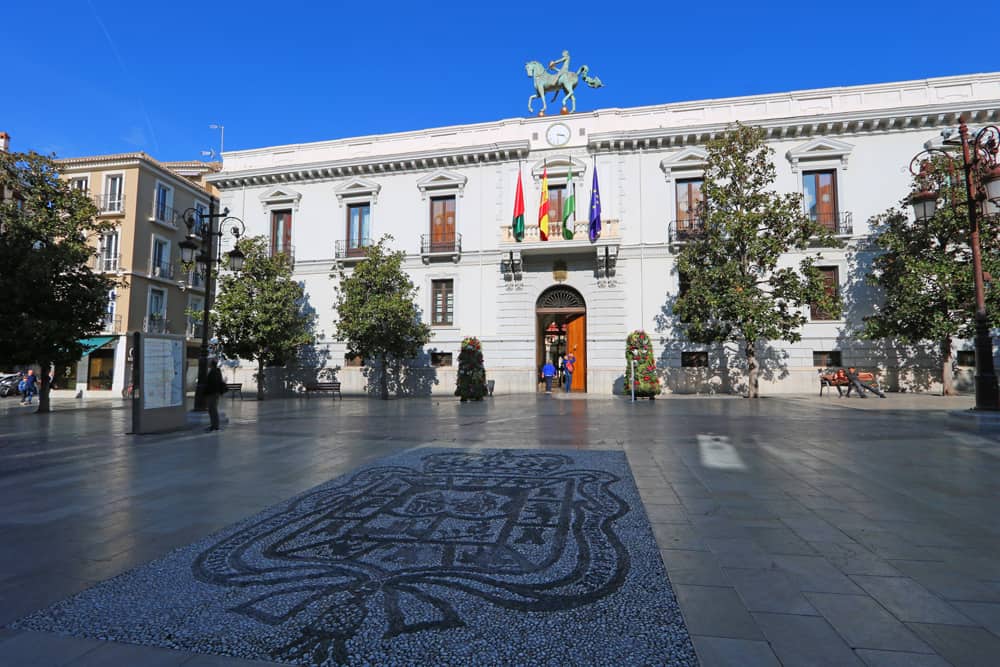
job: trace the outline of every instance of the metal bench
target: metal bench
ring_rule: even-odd
[[[341,386],[341,382],[337,381],[330,382],[321,382],[307,383],[305,386],[305,394],[308,399],[312,393],[327,392],[331,393],[332,396],[339,397],[342,401]]]
[[[823,396],[823,389],[829,387],[846,387],[850,386],[850,380],[847,376],[839,377],[834,373],[833,372],[820,374],[820,396]],[[876,386],[881,392],[881,387],[876,378],[874,373],[865,371],[857,371],[857,377],[860,383]]]
[[[241,401],[243,400],[242,387],[242,383],[226,383],[226,387],[227,393],[230,393],[230,398],[234,400],[236,392],[240,394]]]

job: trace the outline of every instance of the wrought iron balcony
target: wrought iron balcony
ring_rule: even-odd
[[[525,233],[523,239],[519,244],[514,237],[513,232],[510,224],[502,225],[501,230],[501,244],[517,244],[521,245],[533,243],[564,244],[574,244],[578,245],[582,242],[589,243],[589,222],[585,220],[573,223],[573,239],[567,239],[563,237],[563,223],[555,220],[549,223],[548,241],[542,241],[539,228],[537,224],[525,226]],[[620,238],[618,220],[602,220],[600,240],[616,240]]]
[[[269,248],[269,257],[283,256],[288,261],[289,265],[294,267],[295,261],[295,247],[290,245],[283,248],[278,249],[273,246]]]
[[[703,220],[697,217],[690,217],[672,220],[669,224],[668,229],[668,239],[670,244],[681,244],[701,236],[705,233],[705,228]]]
[[[157,262],[154,260],[150,262],[149,273],[150,277],[161,278],[167,280],[174,280],[174,264],[167,262]]]
[[[353,241],[350,243],[344,240],[335,241],[335,259],[339,261],[359,261],[365,257],[367,247],[375,244],[371,238],[364,238],[359,241]]]
[[[124,203],[125,199],[124,194],[103,194],[93,196],[93,200],[98,209],[100,214],[115,214],[124,212]]]
[[[116,334],[121,332],[121,316],[113,313],[106,313],[102,321],[102,333]]]
[[[457,262],[461,255],[461,234],[455,234],[450,238],[446,238],[436,237],[432,234],[425,234],[421,236],[421,252],[422,258],[426,261],[433,257],[447,257]]]
[[[153,209],[150,219],[152,221],[172,228],[177,230],[177,219],[178,215],[172,207],[156,204]]]
[[[852,212],[839,212],[837,213],[823,213],[811,215],[811,219],[827,229],[836,236],[851,236],[853,232]]]
[[[109,256],[104,254],[99,254],[90,258],[88,265],[94,272],[115,272],[119,270],[120,264],[120,255]]]
[[[152,314],[143,319],[143,331],[147,333],[170,333],[170,323],[161,315]]]

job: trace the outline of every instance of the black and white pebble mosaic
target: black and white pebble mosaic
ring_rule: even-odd
[[[320,486],[206,538],[18,621],[15,627],[206,653],[305,665],[609,665],[694,665],[698,664],[624,454],[599,451],[478,450],[417,449],[388,458]]]

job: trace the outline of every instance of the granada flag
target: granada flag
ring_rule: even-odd
[[[568,187],[569,192],[568,197],[564,202],[563,213],[563,238],[567,240],[571,240],[575,237],[573,227],[575,220],[575,185],[572,181],[572,175],[570,175],[570,183]]]
[[[522,182],[521,173],[519,168],[514,206],[512,224],[512,230],[514,238],[518,242],[522,241],[525,233],[524,214],[524,204]]]
[[[541,199],[538,214],[538,220],[540,240],[547,241],[548,237],[549,220],[548,216],[549,210],[549,204],[547,178],[547,164],[543,169],[543,175],[541,187]]]

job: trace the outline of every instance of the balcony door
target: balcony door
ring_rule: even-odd
[[[450,195],[445,197],[436,197],[431,199],[431,252],[452,252],[455,247],[455,197]]]
[[[275,256],[279,254],[290,254],[292,227],[292,215],[290,210],[272,211],[270,247],[271,255]]]
[[[834,170],[803,172],[803,186],[806,210],[811,220],[831,231],[836,232],[838,228],[837,194],[836,173]]]
[[[359,256],[365,254],[365,248],[371,244],[370,215],[371,209],[368,203],[362,204],[353,204],[348,207],[347,234],[347,256]]]
[[[696,232],[699,227],[699,219],[703,200],[702,187],[703,179],[683,179],[676,182],[675,199],[676,205],[675,218],[678,235],[690,234]]]

